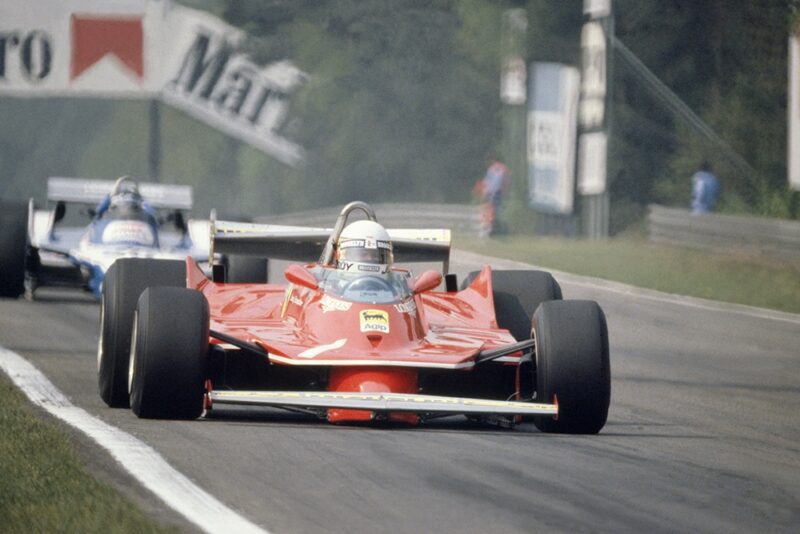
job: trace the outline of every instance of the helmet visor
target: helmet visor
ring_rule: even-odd
[[[388,265],[392,263],[392,256],[391,243],[369,239],[363,240],[357,239],[343,241],[340,245],[340,259],[346,261],[353,262],[379,264],[384,264]]]
[[[391,264],[391,251],[387,249],[348,248],[350,249],[344,249],[341,258],[348,261],[364,263],[385,264]]]

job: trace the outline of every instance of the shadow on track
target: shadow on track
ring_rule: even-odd
[[[459,415],[450,416],[422,423],[418,426],[410,426],[406,424],[386,422],[373,422],[358,424],[331,424],[313,415],[260,407],[227,407],[213,409],[200,421],[231,426],[266,426],[284,428],[296,428],[365,431],[387,431],[405,433],[411,432],[418,433],[496,435],[510,437],[516,435],[527,436],[535,434],[543,437],[556,438],[570,437],[574,438],[589,437],[594,439],[620,437],[656,438],[704,440],[715,439],[710,435],[690,435],[683,432],[671,432],[678,429],[678,425],[655,423],[611,422],[597,435],[586,436],[561,434],[544,434],[531,423],[523,423],[510,428],[504,428],[494,424],[471,420]]]

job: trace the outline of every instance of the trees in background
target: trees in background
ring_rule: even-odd
[[[248,32],[247,51],[260,62],[290,58],[311,77],[292,100],[290,118],[282,132],[307,148],[306,166],[293,169],[206,128],[173,110],[163,113],[163,180],[197,185],[198,208],[216,207],[228,212],[259,214],[340,204],[350,200],[468,202],[472,186],[484,170],[485,154],[501,146],[502,129],[499,96],[502,11],[510,7],[524,7],[528,15],[527,60],[579,63],[583,0],[392,0],[228,0],[222,4],[196,0],[189,3],[209,8]],[[690,177],[702,158],[713,162],[723,184],[722,210],[799,217],[797,195],[786,191],[786,149],[787,35],[794,0],[754,0],[749,2],[654,0],[614,0],[617,37],[755,169],[747,173],[729,164],[717,147],[704,141],[652,96],[620,60],[614,63],[613,118],[609,176],[613,233],[640,219],[648,202],[688,206]],[[42,192],[46,174],[104,177],[147,172],[147,126],[139,105],[60,100],[38,103],[5,99],[0,106],[6,128],[0,132],[0,166],[5,194],[19,197],[38,192],[25,185],[35,180]]]
[[[253,31],[252,51],[263,60],[290,56],[314,77],[295,105],[303,120],[297,131],[311,153],[309,165],[294,179],[323,192],[326,199],[377,198],[464,201],[483,163],[481,155],[496,145],[501,131],[498,99],[500,16],[505,7],[525,7],[529,21],[527,59],[579,64],[583,0],[534,0],[500,3],[477,0],[383,2],[379,0],[295,2],[275,0],[266,6],[260,2],[230,2],[225,12],[230,21]],[[655,98],[620,61],[614,62],[613,93],[613,123],[609,176],[612,204],[612,230],[620,230],[642,216],[648,202],[688,206],[691,175],[703,159],[712,161],[724,185],[722,210],[797,217],[796,196],[786,190],[786,144],[787,39],[792,0],[762,0],[753,2],[632,0],[615,0],[616,35],[628,48],[751,165],[752,173],[732,164],[715,144],[705,141]],[[316,204],[318,199],[306,198],[300,204]]]
[[[351,200],[463,202],[469,200],[471,187],[482,171],[484,156],[499,140],[499,39],[502,5],[478,0],[457,1],[381,0],[305,1],[274,1],[267,4],[260,2],[229,2],[224,13],[229,22],[251,30],[250,52],[260,61],[289,57],[311,77],[292,105],[298,123],[289,126],[292,134],[309,152],[306,166],[281,183],[281,195],[291,207],[300,208],[341,203]],[[304,194],[293,195],[295,188]]]
[[[653,71],[722,137],[753,169],[748,171],[731,164],[718,147],[704,140],[642,91],[628,71],[621,67],[616,74],[615,95],[617,130],[613,195],[631,202],[657,202],[686,206],[689,196],[688,179],[704,158],[712,162],[723,183],[722,210],[785,217],[798,217],[796,195],[788,191],[786,168],[787,41],[793,2],[778,0],[735,2],[712,0],[701,2],[665,2],[633,0],[617,0],[616,35]],[[638,160],[647,165],[630,166],[625,162]]]

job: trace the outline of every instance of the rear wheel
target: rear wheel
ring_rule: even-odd
[[[27,247],[27,206],[22,203],[0,203],[0,297],[18,298],[24,291],[25,266]]]
[[[186,283],[186,268],[184,262],[179,261],[132,258],[123,258],[114,262],[105,275],[102,291],[100,318],[100,335],[98,343],[98,385],[101,398],[111,407],[129,407],[128,380],[128,373],[133,315],[140,295],[149,286],[169,286],[184,287]]]
[[[209,315],[207,300],[199,291],[183,288],[157,287],[146,289],[139,299],[134,321],[135,327],[133,335],[128,375],[131,409],[140,418],[194,419],[202,415],[208,366]]]
[[[226,281],[233,283],[266,283],[268,274],[268,260],[263,258],[245,256],[241,255],[232,255],[227,257]]]
[[[607,326],[603,311],[595,301],[570,301],[543,302],[535,314],[533,323],[536,363],[535,367],[536,401],[546,403],[557,401],[559,408],[558,418],[540,417],[534,420],[537,427],[544,432],[555,433],[592,434],[599,432],[606,423],[610,399],[610,370]]]
[[[492,270],[492,283],[495,312],[498,326],[509,330],[519,342],[530,338],[533,314],[541,302],[562,299],[562,293],[559,285],[549,272],[530,270]],[[478,275],[480,271],[472,271],[462,283],[462,290],[470,285]]]
[[[549,272],[535,270],[491,270],[495,316],[498,326],[508,330],[517,341],[530,340],[533,315],[540,303],[553,300],[562,300],[561,288]],[[504,366],[483,372],[486,376],[483,381],[493,383],[494,397],[506,399],[515,395],[522,398],[530,398],[534,388],[531,378],[532,365],[526,361],[519,370],[519,382],[517,378],[518,369],[512,367]],[[469,274],[462,284],[462,289],[470,285],[480,273],[475,271]],[[530,420],[525,416],[523,420]]]

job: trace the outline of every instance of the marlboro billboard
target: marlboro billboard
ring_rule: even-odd
[[[166,0],[30,0],[26,1],[5,1],[0,4],[0,97],[41,97],[62,96],[116,98],[158,98],[290,165],[298,165],[303,159],[303,149],[278,133],[288,114],[288,100],[294,90],[304,82],[307,76],[287,60],[264,66],[257,65],[237,50],[244,36],[242,32],[210,14],[180,6]]]

